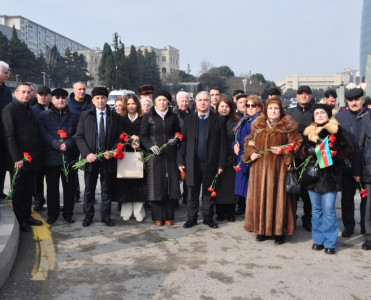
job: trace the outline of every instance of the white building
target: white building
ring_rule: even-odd
[[[21,16],[16,16],[0,15],[0,31],[10,39],[11,39],[13,25],[17,31],[18,38],[26,43],[29,49],[37,56],[42,53],[45,55],[46,47],[52,48],[55,44],[63,57],[68,47],[72,52],[79,49],[83,49],[88,50],[89,48],[64,36]]]

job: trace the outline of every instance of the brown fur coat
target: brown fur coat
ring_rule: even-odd
[[[295,207],[294,196],[286,193],[285,184],[285,177],[288,167],[292,161],[292,153],[286,151],[284,154],[277,155],[270,152],[266,153],[252,163],[250,171],[247,199],[247,206],[245,220],[245,229],[260,235],[293,235],[295,228]],[[246,138],[243,160],[245,162],[250,159],[251,154],[264,150],[273,146],[278,146],[288,144],[295,140],[297,144],[294,150],[295,153],[300,147],[302,140],[298,132],[298,123],[289,115],[284,116],[278,123],[271,128],[266,123],[266,115],[262,114],[254,122],[251,127],[252,131],[250,135]],[[253,137],[255,132],[255,146],[248,146],[248,141]]]

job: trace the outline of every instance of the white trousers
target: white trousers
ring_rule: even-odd
[[[145,216],[144,202],[126,202],[121,204],[121,212],[120,216],[122,217],[124,221],[128,221],[133,214],[134,214],[134,216],[138,222],[142,222]]]

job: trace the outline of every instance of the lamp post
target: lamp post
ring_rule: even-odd
[[[43,75],[43,84],[45,87],[46,79],[46,73],[45,72],[41,72]]]
[[[121,39],[117,32],[115,33],[114,33],[112,46],[114,47],[115,51],[115,88],[117,91],[118,87],[118,71],[117,52],[119,48],[120,48],[122,44],[121,43]]]
[[[245,79],[242,79],[243,85],[243,89],[245,94],[246,94],[246,90],[247,78],[243,78]]]

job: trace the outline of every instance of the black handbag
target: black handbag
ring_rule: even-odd
[[[298,181],[298,175],[296,169],[290,165],[285,177],[285,185],[287,193],[297,195],[295,194],[300,194],[300,185]]]
[[[312,161],[308,163],[303,172],[302,175],[300,183],[301,186],[307,186],[312,184],[316,182],[319,178],[319,166],[318,161],[312,162]]]

